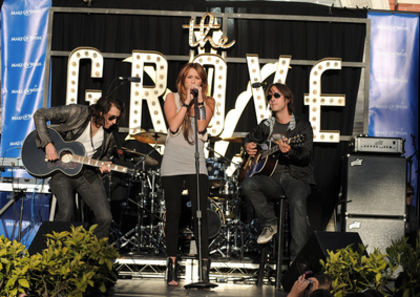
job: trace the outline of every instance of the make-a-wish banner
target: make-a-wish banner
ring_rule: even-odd
[[[390,13],[370,12],[367,17],[371,20],[371,61],[370,84],[369,125],[369,136],[380,137],[405,138],[405,152],[404,156],[411,157],[408,167],[411,171],[411,184],[416,188],[418,160],[414,154],[413,135],[418,144],[418,100],[419,30],[419,18],[417,14]]]
[[[45,67],[47,36],[48,11],[51,6],[51,0],[4,0],[1,11],[1,39],[2,49],[1,53],[2,97],[2,127],[0,153],[2,158],[16,158],[20,156],[20,149],[24,138],[34,127],[32,116],[35,111],[42,106],[43,93],[48,90],[43,90]],[[25,175],[25,170],[14,167],[13,173],[15,177]],[[10,168],[1,176],[12,176]]]

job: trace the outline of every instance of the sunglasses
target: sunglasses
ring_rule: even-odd
[[[111,116],[107,119],[110,121],[112,121],[116,119],[118,120],[120,118],[114,115]]]
[[[272,96],[271,94],[266,96],[267,101],[270,101],[271,100],[273,96],[277,99],[281,97],[281,93],[277,92],[278,93],[274,93]]]
[[[407,197],[413,196],[415,194],[412,192],[408,192],[407,195]]]

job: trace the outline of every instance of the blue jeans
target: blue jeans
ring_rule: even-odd
[[[56,214],[55,221],[64,221],[69,222],[73,220],[75,208],[75,201],[74,194],[75,192],[79,193],[84,201],[90,208],[93,212],[95,217],[95,224],[99,224],[98,225],[94,232],[99,239],[108,237],[110,228],[112,221],[112,216],[107,198],[107,196],[103,182],[99,174],[96,174],[93,179],[86,180],[83,174],[76,177],[69,177],[60,172],[54,175],[51,179],[49,184],[52,192],[57,197],[58,211]]]
[[[290,248],[291,260],[294,260],[299,252],[306,242],[307,239],[308,227],[306,201],[311,192],[311,186],[291,176],[288,172],[283,173],[275,173],[270,177],[263,175],[255,175],[242,181],[241,188],[244,195],[254,208],[256,215],[261,221],[265,227],[273,226],[277,226],[277,218],[274,211],[269,202],[269,198],[277,198],[282,194],[286,195],[288,200],[290,220],[291,230],[291,241]]]

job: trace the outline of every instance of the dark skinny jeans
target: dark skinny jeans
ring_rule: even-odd
[[[288,200],[291,229],[291,241],[290,248],[291,260],[294,260],[300,250],[305,244],[307,239],[308,227],[306,201],[311,192],[311,186],[293,177],[287,172],[283,173],[275,173],[270,177],[263,175],[255,175],[244,180],[241,184],[242,191],[247,200],[251,203],[259,220],[263,223],[264,227],[277,226],[277,218],[275,214],[274,209],[270,206],[269,199],[274,198],[278,199],[279,195],[284,194]]]

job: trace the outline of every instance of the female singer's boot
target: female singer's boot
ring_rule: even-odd
[[[209,259],[203,259],[202,266],[202,274],[203,282],[208,283],[209,283],[209,276],[211,264],[211,260]]]
[[[177,276],[178,264],[176,260],[174,262],[173,259],[169,257],[167,261],[166,276],[166,281],[169,286],[170,284],[170,282],[174,281],[178,282]],[[172,285],[174,285],[173,283]]]

